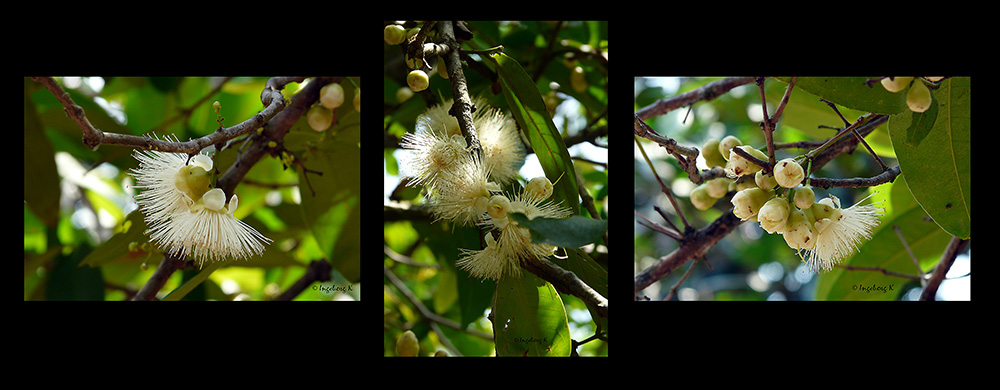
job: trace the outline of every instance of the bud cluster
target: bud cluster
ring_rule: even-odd
[[[908,108],[914,112],[921,113],[929,109],[933,101],[932,95],[929,89],[920,78],[910,77],[900,77],[886,77],[881,79],[881,83],[886,90],[894,93],[903,91],[905,89],[909,88],[906,94],[906,100]],[[924,77],[922,78],[932,83],[937,83],[945,77]]]

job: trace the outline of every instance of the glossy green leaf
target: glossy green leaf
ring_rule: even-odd
[[[971,233],[971,156],[970,87],[969,78],[953,78],[942,81],[938,89],[933,91],[937,107],[937,115],[933,126],[919,145],[913,146],[907,143],[907,132],[916,116],[908,111],[891,117],[889,123],[890,136],[902,172],[907,178],[908,187],[918,203],[942,229],[961,238],[969,238]]]
[[[497,285],[496,301],[493,310],[493,319],[494,337],[498,356],[570,356],[571,343],[566,312],[559,294],[551,284],[526,271],[520,278],[506,277],[500,280]]]
[[[575,171],[568,152],[559,131],[553,123],[536,85],[516,60],[502,53],[483,57],[492,60],[503,85],[503,91],[514,118],[521,129],[526,134],[547,178],[554,183],[554,197],[556,201],[562,200],[578,215],[580,210]]]
[[[510,214],[520,225],[529,229],[532,234],[532,241],[538,243],[544,243],[567,248],[575,248],[595,242],[607,231],[608,225],[607,220],[598,220],[576,215],[563,219],[555,219],[538,217],[531,220],[519,213]]]
[[[870,87],[865,82],[876,77],[798,77],[794,88],[803,90],[837,104],[841,106],[865,112],[880,114],[893,114],[907,111],[905,100],[905,93],[893,93],[886,90],[880,83],[876,82]],[[787,83],[791,77],[779,77]]]
[[[938,105],[933,102],[927,111],[921,113],[911,112],[912,117],[910,125],[906,130],[906,137],[905,142],[907,146],[918,147],[923,140],[930,132],[933,128],[935,124],[938,111]]]

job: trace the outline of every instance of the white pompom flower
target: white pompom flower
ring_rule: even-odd
[[[486,248],[479,250],[461,249],[462,255],[455,265],[467,271],[475,278],[497,280],[505,276],[520,277],[521,260],[528,258],[543,258],[552,255],[556,247],[548,244],[532,242],[530,230],[520,225],[514,220],[508,217],[509,213],[522,213],[530,220],[538,217],[560,219],[568,217],[572,212],[561,203],[546,202],[543,195],[552,193],[544,189],[552,184],[546,179],[542,181],[532,181],[538,184],[526,186],[521,194],[493,196],[487,206],[488,211],[487,216],[480,224],[489,231],[486,237]],[[493,233],[498,233],[500,237],[495,239]]]
[[[864,240],[870,240],[872,232],[880,223],[879,218],[884,213],[884,209],[871,204],[867,205],[860,204],[873,195],[871,194],[847,209],[842,209],[838,198],[832,195],[817,202],[812,206],[811,210],[815,218],[816,239],[815,246],[808,252],[805,260],[810,269],[814,272],[824,272],[832,270],[836,265],[859,251],[859,246],[863,244]]]
[[[231,197],[227,207],[222,189],[211,187],[212,160],[208,155],[198,154],[190,157],[186,154],[136,150],[134,156],[139,162],[139,167],[131,170],[136,182],[136,188],[143,190],[134,197],[140,209],[144,214],[150,241],[171,255],[180,258],[191,258],[204,262],[247,257],[261,254],[270,240],[245,223],[235,218],[233,214],[238,204],[236,194]],[[168,141],[177,142],[176,137],[167,136]]]

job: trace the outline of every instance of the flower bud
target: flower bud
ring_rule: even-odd
[[[907,105],[913,112],[923,113],[932,105],[932,97],[930,91],[922,82],[918,81],[913,84],[908,92],[906,97]]]
[[[429,85],[429,81],[428,77],[424,71],[420,70],[412,70],[407,76],[406,80],[409,87],[415,92],[424,91]]]
[[[733,147],[740,146],[743,144],[737,137],[733,136],[727,136],[721,140],[718,146],[718,150],[723,157],[727,162],[730,156],[730,152]]]
[[[893,78],[886,77],[881,80],[881,84],[890,92],[899,92],[906,88],[913,79],[913,77],[891,77]]]
[[[393,24],[394,25],[387,25],[384,30],[384,39],[387,44],[392,45],[396,45],[401,44],[405,37],[405,30],[402,26]]]
[[[506,218],[510,209],[510,204],[509,199],[502,195],[494,195],[489,201],[487,208],[487,212],[491,218]]]
[[[713,206],[717,200],[717,198],[710,196],[707,192],[705,183],[698,186],[691,192],[690,197],[692,203],[697,209],[702,210],[706,210]]]
[[[541,176],[531,179],[525,186],[523,190],[525,197],[543,200],[552,195],[553,191],[553,185],[545,176]]]
[[[706,166],[710,168],[717,166],[725,166],[727,161],[719,150],[720,140],[711,139],[706,141],[702,148],[701,153],[706,162]]]
[[[777,162],[774,169],[774,177],[778,184],[779,185],[785,188],[793,188],[799,185],[805,177],[804,169],[796,162],[792,159],[788,158]]]
[[[419,343],[413,331],[412,330],[408,330],[400,336],[397,342],[396,347],[397,356],[402,356],[413,357],[418,355],[419,351]]]
[[[329,109],[335,109],[342,105],[344,101],[344,92],[343,88],[340,84],[330,83],[321,88],[320,95],[320,101],[323,106]]]
[[[796,250],[801,249],[810,250],[815,246],[818,233],[809,221],[805,213],[801,210],[795,209],[790,214],[786,223],[786,228],[782,235],[789,247]]]
[[[739,155],[734,151],[730,151],[729,161],[725,169],[726,173],[732,177],[736,175],[736,177],[760,171],[762,168]],[[768,158],[766,154],[748,145],[745,145],[736,147],[759,159],[766,161]]]
[[[777,182],[772,174],[767,174],[765,175],[763,171],[758,171],[755,175],[755,182],[758,187],[768,189],[772,189],[778,185]]]
[[[705,185],[705,188],[708,195],[716,199],[724,197],[728,191],[728,184],[730,180],[726,178],[717,178],[708,181]]]
[[[797,189],[794,195],[794,203],[798,208],[802,209],[806,209],[811,207],[814,203],[815,195],[813,190],[810,186],[807,186]]]
[[[786,222],[789,215],[789,203],[782,197],[775,197],[765,203],[761,208],[758,214],[758,220],[762,229],[766,230],[769,234],[778,233],[784,233],[786,226]]]
[[[751,188],[739,192],[732,197],[731,202],[734,206],[733,214],[745,221],[756,217],[763,205],[774,196],[774,191],[757,188]]]
[[[325,108],[322,104],[311,107],[307,114],[307,122],[312,129],[318,132],[324,131],[331,126],[333,119],[333,114],[332,110]]]

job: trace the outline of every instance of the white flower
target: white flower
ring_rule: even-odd
[[[263,251],[263,245],[272,241],[248,225],[234,217],[233,213],[238,205],[238,199],[235,194],[230,199],[228,207],[224,207],[225,195],[220,188],[211,189],[211,173],[213,162],[209,156],[200,154],[190,157],[182,153],[170,153],[137,150],[134,155],[140,164],[138,168],[132,170],[138,188],[144,190],[134,197],[145,217],[151,242],[162,248],[175,257],[191,257],[202,262],[220,260],[228,258],[246,258],[251,254],[260,255]],[[167,136],[166,140],[176,142],[176,138]]]
[[[560,203],[547,202],[526,187],[524,193],[510,197],[499,195],[494,196],[489,203],[488,217],[480,223],[490,232],[486,237],[487,246],[482,250],[461,249],[462,255],[456,264],[476,278],[497,280],[507,275],[520,277],[520,260],[527,258],[542,258],[552,255],[555,249],[553,245],[532,242],[530,230],[521,226],[512,219],[508,218],[508,214],[514,212],[523,214],[530,219],[541,217],[558,219],[568,217],[572,212]],[[499,232],[499,239],[494,239],[493,232]]]
[[[864,240],[870,240],[872,231],[879,225],[879,216],[883,214],[884,209],[870,205],[860,205],[863,201],[869,199],[870,195],[847,209],[840,209],[840,200],[831,194],[830,198],[825,198],[814,204],[811,210],[816,219],[814,226],[817,232],[815,247],[807,253],[806,262],[813,272],[828,271],[841,262],[855,253]]]
[[[488,167],[483,164],[480,159],[464,152],[459,157],[451,173],[441,178],[434,187],[431,193],[432,197],[427,202],[431,212],[435,217],[435,222],[444,219],[452,220],[459,224],[466,225],[475,223],[482,219],[487,210],[487,205],[490,199],[491,192],[500,192],[500,187],[489,180],[490,172]]]

